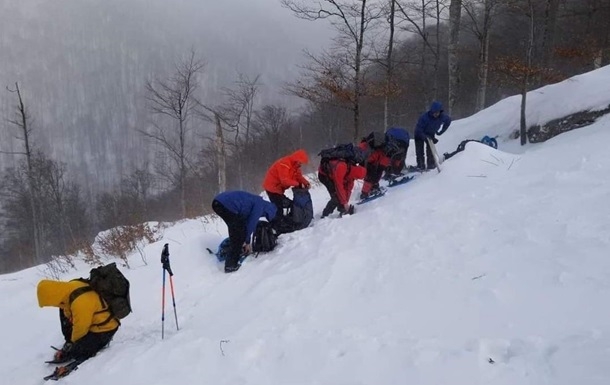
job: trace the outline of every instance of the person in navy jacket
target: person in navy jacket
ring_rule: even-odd
[[[385,152],[390,159],[390,164],[386,170],[386,174],[397,175],[401,173],[405,166],[405,162],[409,146],[410,136],[406,129],[399,127],[392,127],[387,130],[385,134],[386,138]]]
[[[225,273],[235,272],[240,268],[239,259],[242,254],[251,252],[251,238],[253,233],[260,218],[264,217],[270,222],[275,218],[277,211],[276,206],[270,202],[266,201],[261,197],[244,191],[227,191],[219,194],[215,197],[212,203],[212,208],[223,220],[227,224],[230,242],[230,250],[225,262]]]
[[[414,137],[416,152],[417,167],[422,170],[429,169],[435,168],[436,164],[430,146],[427,141],[429,137],[435,145],[438,141],[434,135],[441,135],[447,130],[451,123],[451,118],[447,115],[443,113],[443,107],[440,102],[434,101],[431,105],[429,111],[421,115],[417,123]],[[424,159],[424,144],[426,148],[426,156]],[[427,162],[424,161],[427,157]]]

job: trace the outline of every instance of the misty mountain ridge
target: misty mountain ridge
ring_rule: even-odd
[[[239,72],[251,77],[261,74],[258,104],[281,103],[288,107],[295,107],[298,100],[281,95],[281,86],[296,76],[303,48],[316,49],[315,39],[323,36],[320,26],[295,19],[274,0],[234,1],[181,1],[169,2],[157,0],[105,1],[94,0],[86,1],[61,0],[52,2],[29,0],[17,2],[2,0],[0,4],[1,31],[0,44],[3,54],[0,60],[0,80],[2,85],[11,87],[18,81],[33,120],[33,141],[52,157],[69,165],[69,169],[87,184],[108,188],[122,175],[155,158],[149,142],[136,131],[149,125],[151,116],[145,104],[145,81],[153,77],[163,78],[170,75],[174,64],[193,50],[207,64],[199,79],[200,96],[205,103],[216,105],[222,102],[221,88],[232,86]],[[20,151],[21,142],[14,139],[16,128],[6,124],[0,134],[4,151]],[[0,98],[0,112],[4,118],[13,116],[16,98],[6,90]],[[3,155],[0,159],[1,168],[15,165],[19,157]]]

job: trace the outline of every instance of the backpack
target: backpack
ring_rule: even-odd
[[[275,231],[269,222],[265,221],[258,221],[254,234],[252,244],[252,250],[255,252],[265,252],[272,251],[276,247],[277,243],[277,236]]]
[[[229,255],[231,246],[230,242],[230,238],[226,237],[219,245],[217,251],[215,254],[218,260],[222,262],[226,260],[226,259]]]
[[[497,141],[495,138],[485,135],[480,141],[482,143],[494,148],[495,149],[497,149],[498,146]]]
[[[320,151],[318,155],[322,157],[321,162],[323,163],[327,162],[331,160],[339,159],[347,161],[348,163],[359,164],[363,163],[366,159],[364,152],[356,146],[351,143],[346,144],[340,144],[330,148]]]
[[[114,262],[107,265],[92,269],[88,279],[76,279],[89,285],[78,288],[71,293],[69,299],[70,304],[80,295],[90,291],[95,291],[99,296],[103,307],[107,307],[111,315],[108,319],[99,325],[109,322],[112,318],[123,319],[132,312],[129,293],[130,283],[120,271]]]
[[[296,188],[292,187],[293,198],[287,214],[283,216],[278,215],[272,223],[278,235],[292,232],[303,229],[309,226],[314,216],[312,199],[308,189]]]

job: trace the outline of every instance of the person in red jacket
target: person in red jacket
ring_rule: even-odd
[[[266,192],[270,200],[277,208],[278,212],[278,216],[283,216],[283,209],[291,206],[292,201],[284,195],[285,190],[292,187],[299,187],[310,188],[310,183],[303,176],[300,168],[302,164],[308,164],[308,156],[304,149],[299,149],[293,153],[278,160],[269,168],[265,177],[262,187]]]
[[[318,177],[320,181],[327,189],[330,195],[330,199],[323,211],[322,218],[332,214],[336,208],[342,214],[353,214],[354,210],[354,206],[349,204],[349,201],[355,180],[360,179],[364,179],[366,175],[366,168],[355,164],[351,164],[344,160],[340,159],[331,159],[333,160],[322,161],[318,171]]]
[[[376,193],[379,189],[379,183],[384,171],[391,163],[391,158],[386,154],[385,149],[386,140],[384,132],[373,131],[367,137],[363,138],[359,145],[359,148],[368,154],[366,161],[366,175],[361,192],[360,199],[364,199]]]

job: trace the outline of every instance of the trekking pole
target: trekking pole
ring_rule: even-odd
[[[440,159],[437,152],[436,147],[433,141],[428,137],[426,138],[428,143],[433,155],[438,173],[442,172],[441,171],[440,164]]]
[[[165,309],[165,281],[166,271],[164,265],[162,271],[163,271],[162,288],[162,340],[164,337],[164,329]],[[162,264],[163,262],[163,253],[164,253],[167,246],[167,243],[166,246],[163,251],[162,254]]]
[[[173,280],[173,273],[171,269],[169,258],[169,248],[168,244],[165,244],[162,253],[161,258],[161,262],[163,267],[164,277],[163,284],[164,282],[163,295],[163,299],[162,330],[162,337],[163,339],[164,307],[165,299],[164,301],[165,294],[165,271],[169,274],[170,287],[172,298],[173,307],[175,319],[177,330],[179,329],[175,299]]]

